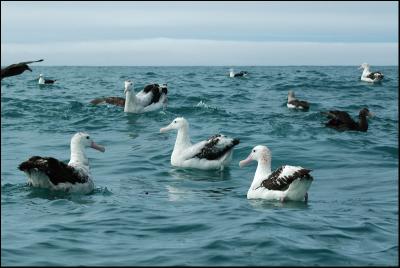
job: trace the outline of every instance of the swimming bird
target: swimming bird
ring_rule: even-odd
[[[344,111],[334,110],[326,112],[321,113],[325,115],[330,119],[325,125],[328,127],[341,131],[349,130],[366,132],[368,129],[368,125],[367,116],[371,118],[374,114],[370,112],[367,108],[363,108],[359,113],[359,121],[357,122],[354,121],[347,112]]]
[[[18,166],[19,170],[25,172],[28,177],[28,184],[34,187],[45,188],[53,190],[59,190],[69,192],[83,193],[84,194],[92,192],[94,188],[94,183],[89,168],[89,162],[85,152],[85,148],[88,147],[104,152],[105,148],[102,146],[95,143],[87,133],[79,132],[72,137],[70,145],[71,155],[69,163],[67,164],[51,157],[34,156],[23,162]]]
[[[106,103],[110,104],[124,107],[124,112],[134,113],[138,113],[152,111],[159,109],[166,106],[168,101],[167,96],[168,91],[167,88],[167,84],[150,84],[145,86],[143,90],[136,94],[133,90],[133,82],[128,79],[125,83],[125,88],[124,92],[126,96],[126,99],[119,97],[114,97],[96,98],[90,102],[95,105],[102,103]]]
[[[36,62],[40,62],[44,60],[42,59],[35,61],[20,62],[20,63],[10,65],[2,69],[1,70],[1,80],[6,77],[18,75],[22,73],[26,70],[32,71],[28,65],[28,64]]]
[[[234,70],[232,69],[230,69],[230,77],[238,77],[245,76],[249,73],[245,71],[242,71],[238,73],[234,73]]]
[[[288,98],[287,107],[290,108],[301,109],[299,110],[307,111],[309,108],[309,103],[306,101],[301,101],[295,98],[294,92],[291,89],[288,93]]]
[[[52,84],[57,80],[45,79],[43,76],[43,74],[40,74],[39,77],[38,84],[42,85],[45,84]]]
[[[311,170],[298,166],[283,165],[271,173],[271,152],[267,146],[257,145],[252,150],[247,158],[239,162],[239,166],[242,167],[248,164],[253,160],[257,161],[258,165],[251,185],[247,193],[247,199],[260,199],[285,201],[289,200],[294,201],[308,201],[308,191],[314,178],[310,174]]]
[[[233,149],[233,147],[239,143],[238,139],[229,138],[224,135],[220,134],[212,136],[206,140],[193,144],[191,143],[189,135],[189,123],[184,117],[178,117],[171,122],[168,126],[160,129],[161,133],[174,129],[178,131],[174,148],[171,157],[171,166],[190,168],[205,169],[219,169],[223,170],[225,166],[227,166],[231,160]]]
[[[378,82],[382,80],[384,76],[381,72],[370,72],[369,67],[371,66],[367,63],[364,63],[360,65],[359,69],[363,69],[363,72],[361,76],[361,80],[363,81],[370,82],[375,83],[373,82]]]

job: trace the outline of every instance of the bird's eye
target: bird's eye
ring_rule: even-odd
[[[176,119],[174,122],[175,123],[177,123]]]
[[[91,137],[87,136],[86,139],[89,139]]]
[[[254,152],[256,152],[255,148],[253,151]]]

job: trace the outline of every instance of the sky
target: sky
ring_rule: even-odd
[[[41,65],[126,66],[232,66],[323,65],[358,65],[365,62],[375,65],[398,65],[398,27],[399,21],[397,1],[349,2],[284,2],[280,1],[206,2],[168,2],[164,1],[124,2],[47,2],[1,1],[1,66],[23,61],[41,59],[46,59]]]

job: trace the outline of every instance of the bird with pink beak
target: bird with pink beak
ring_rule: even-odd
[[[217,134],[212,136],[207,140],[202,141],[195,144],[191,143],[189,135],[189,123],[184,117],[177,117],[169,125],[160,129],[160,132],[163,133],[172,130],[177,130],[178,132],[173,151],[171,155],[171,165],[178,167],[205,169],[203,170],[212,169],[220,169],[222,170],[231,162],[233,147],[238,144],[240,140],[231,138],[221,134]]]
[[[68,164],[51,157],[46,157],[34,156],[23,162],[19,165],[19,169],[25,172],[28,177],[28,184],[34,187],[47,188],[51,190],[59,190],[68,192],[81,193],[86,194],[92,192],[94,188],[94,183],[90,172],[88,159],[85,153],[85,148],[88,147],[92,148],[101,152],[105,152],[105,147],[96,143],[91,139],[88,133],[78,132],[72,137],[70,146],[71,148],[71,156]]]
[[[247,158],[239,162],[239,166],[242,167],[248,164],[254,160],[258,162],[257,168],[251,185],[247,193],[247,199],[260,199],[286,201],[290,200],[293,201],[308,201],[308,190],[314,178],[309,174],[311,170],[303,168],[299,166],[292,166],[286,165],[279,168],[272,172],[271,171],[271,162],[272,154],[268,147],[260,145],[254,147]]]

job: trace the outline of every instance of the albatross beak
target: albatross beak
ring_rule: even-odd
[[[375,115],[374,113],[370,112],[367,114],[367,116],[372,117],[376,116]]]
[[[253,159],[252,160],[252,155],[250,154],[247,158],[239,162],[239,166],[242,167],[250,163]]]
[[[170,126],[166,126],[168,127],[160,128],[160,133],[162,133],[166,132],[170,130]]]
[[[89,146],[92,148],[102,152],[105,152],[105,150],[104,146],[96,144],[96,143],[92,141],[91,145]]]

